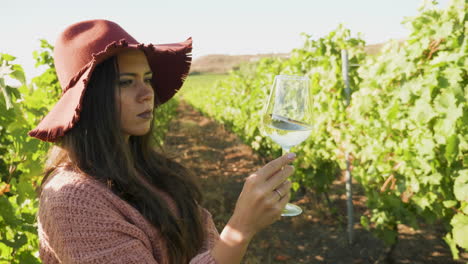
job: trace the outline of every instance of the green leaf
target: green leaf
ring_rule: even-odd
[[[1,195],[3,196],[0,196],[0,221],[2,217],[4,221],[9,225],[13,227],[14,227],[20,223],[16,217],[15,214],[15,210],[9,200],[5,195]]]
[[[292,188],[295,192],[296,191],[300,188],[300,184],[296,182],[293,182],[292,184]]]
[[[428,122],[433,118],[437,115],[436,114],[433,109],[431,105],[425,100],[424,99],[420,99],[418,100],[417,100],[413,109],[410,116],[416,121],[422,124],[424,124]]]
[[[459,59],[460,55],[456,53],[446,52],[439,52],[441,53],[437,53],[437,55],[430,63],[431,66],[432,64],[432,67],[440,67],[444,66],[449,63],[453,63],[457,61]]]
[[[42,263],[31,253],[33,252],[27,251],[22,251],[19,255],[18,257],[19,263],[37,264],[38,264]]]
[[[447,67],[443,72],[447,80],[450,84],[452,86],[456,86],[457,84],[463,80],[463,71],[461,68],[453,67]]]
[[[6,110],[13,108],[12,101],[11,103],[11,98],[6,86],[3,78],[0,78],[0,90],[3,94],[6,105]]]
[[[436,141],[440,144],[447,144],[447,140],[446,135],[451,135],[455,133],[456,129],[456,120],[455,120],[451,118],[444,118],[442,119],[438,119],[435,124],[434,127],[435,137]]]
[[[370,230],[370,222],[368,218],[369,217],[363,216],[360,217],[360,222],[364,229],[369,230]]]
[[[449,164],[450,164],[454,161],[458,154],[458,148],[460,140],[459,139],[457,134],[454,134],[447,139],[447,143],[444,155]]]
[[[454,257],[454,259],[459,259],[459,251],[457,247],[456,243],[453,238],[452,234],[453,232],[452,233],[448,233],[444,238],[444,241],[449,245],[451,252]]]
[[[423,156],[424,155],[431,157],[434,156],[435,146],[436,146],[432,138],[422,138],[421,141],[420,147],[418,148],[419,154],[420,152]]]
[[[10,75],[12,78],[17,80],[23,85],[27,84],[26,83],[26,79],[25,74],[23,68],[19,65],[16,64],[12,66],[12,68],[13,72]]]
[[[397,118],[398,114],[400,111],[400,106],[397,100],[395,100],[392,107],[389,109],[387,118],[388,118],[389,121],[393,120]]]
[[[454,241],[459,246],[467,250],[468,250],[468,216],[466,215],[461,214],[457,214],[452,218],[451,222],[450,222],[453,228],[452,232]]]
[[[434,36],[435,39],[445,38],[449,36],[452,33],[453,29],[453,22],[451,21],[446,21],[439,27],[435,35]]]
[[[458,202],[454,200],[446,200],[448,201],[443,201],[443,203],[444,207],[449,208],[455,207],[456,206]]]
[[[18,195],[17,199],[17,203],[20,205],[27,199],[32,199],[36,198],[35,192],[33,187],[30,182],[25,179],[21,179],[17,185],[17,191]]]
[[[454,193],[457,200],[462,201],[468,201],[468,169],[458,171],[458,175],[454,182]]]
[[[453,94],[451,93],[446,92],[437,96],[437,97],[435,100],[435,107],[438,111],[443,112],[448,112],[448,111],[452,106],[456,106],[456,100]]]
[[[2,53],[0,53],[0,63],[2,60],[7,61],[13,61],[17,58],[13,56],[8,54]]]
[[[11,247],[9,247],[0,241],[0,259],[9,259],[11,258],[11,254],[13,250]],[[1,263],[7,263],[5,262],[0,262]]]
[[[468,201],[462,201],[461,204],[460,209],[464,214],[468,215]]]
[[[387,245],[391,245],[395,244],[398,235],[397,231],[395,231],[392,229],[383,229],[379,231],[381,232],[380,233],[381,237],[385,243]]]
[[[16,249],[18,249],[27,243],[27,236],[24,234],[15,234],[15,236],[12,241],[5,239],[1,239],[0,242],[1,242],[10,247]]]

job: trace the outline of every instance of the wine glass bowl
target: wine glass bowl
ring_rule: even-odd
[[[269,96],[265,103],[261,118],[261,129],[262,133],[270,137],[276,143],[282,147],[283,155],[287,153],[293,147],[301,143],[309,137],[312,131],[311,120],[311,95],[309,87],[309,82],[308,78],[304,76],[284,75],[277,75],[274,80]],[[296,205],[288,203],[283,211],[282,216],[294,216],[302,213],[302,209]]]

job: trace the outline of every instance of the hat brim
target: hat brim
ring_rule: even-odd
[[[95,67],[101,62],[108,58],[113,56],[126,49],[138,49],[143,51],[147,57],[148,63],[153,73],[152,84],[155,90],[155,106],[163,104],[173,97],[182,86],[189,72],[191,63],[192,39],[190,38],[183,42],[170,44],[161,44],[157,45],[149,44],[129,44],[124,40],[117,42],[113,42],[106,47],[105,50],[93,55],[93,60],[89,63],[78,73],[70,81],[59,100],[49,113],[43,118],[36,128],[30,131],[27,135],[49,142],[55,142],[74,126],[79,120],[82,106],[82,102],[87,87],[87,83],[90,78]]]

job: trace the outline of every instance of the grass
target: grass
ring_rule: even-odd
[[[195,100],[201,97],[198,95],[203,94],[211,93],[215,87],[217,82],[224,79],[229,75],[225,74],[200,74],[198,75],[189,75],[184,84],[183,87],[177,97],[187,100],[190,104],[194,104],[189,100]]]

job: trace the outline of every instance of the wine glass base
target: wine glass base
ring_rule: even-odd
[[[282,216],[296,216],[301,214],[302,213],[302,209],[298,206],[290,203],[287,203],[281,215]]]

